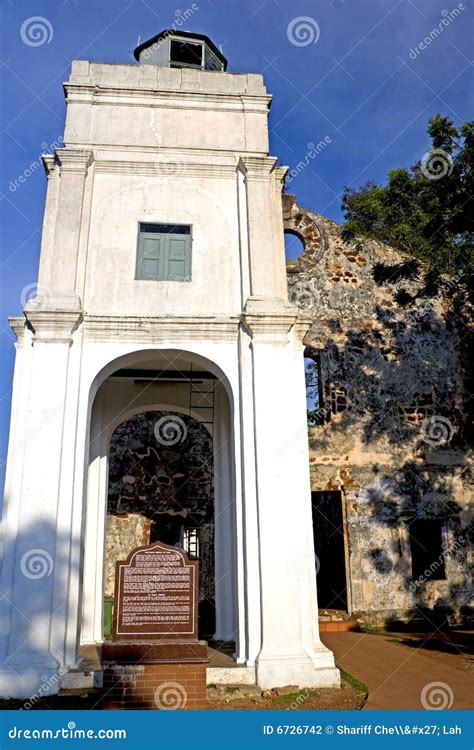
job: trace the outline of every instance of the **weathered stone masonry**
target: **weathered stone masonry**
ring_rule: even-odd
[[[308,353],[320,361],[321,389],[319,425],[309,427],[312,490],[341,490],[346,522],[348,608],[367,620],[384,622],[427,614],[433,621],[440,614],[455,623],[469,615],[470,609],[469,541],[472,536],[472,494],[470,482],[472,456],[465,428],[469,397],[461,343],[467,333],[464,319],[453,307],[449,283],[441,281],[436,291],[426,269],[387,246],[369,240],[357,246],[343,244],[340,226],[320,215],[300,208],[292,195],[284,195],[284,229],[298,235],[306,246],[302,256],[287,263],[289,298],[315,320],[305,341]],[[423,581],[413,580],[410,527],[415,519],[439,519],[442,523],[445,579],[429,573]]]

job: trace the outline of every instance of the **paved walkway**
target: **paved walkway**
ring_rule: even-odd
[[[322,642],[334,652],[337,665],[366,684],[370,690],[365,709],[422,709],[421,695],[424,689],[428,705],[456,709],[474,709],[474,675],[464,670],[438,660],[432,656],[426,655],[421,648],[408,649],[407,647],[388,641],[384,636],[353,632],[343,633],[321,633]],[[438,687],[427,688],[426,686],[435,682],[444,684]],[[453,695],[452,706],[447,705],[451,699]]]

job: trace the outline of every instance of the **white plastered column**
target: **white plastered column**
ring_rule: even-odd
[[[258,539],[259,553],[261,642],[256,661],[256,682],[264,689],[288,685],[311,686],[339,685],[339,671],[335,668],[333,655],[319,641],[315,566],[310,491],[302,337],[305,329],[286,305],[268,310],[268,302],[250,300],[243,321],[252,338],[253,387],[255,440],[255,473],[258,514]],[[256,621],[255,597],[249,601],[249,624]]]
[[[64,148],[55,151],[59,172],[55,210],[54,234],[48,230],[45,239],[46,247],[42,252],[41,281],[52,299],[61,303],[61,307],[68,307],[76,302],[76,279],[85,186],[88,169],[93,160],[92,151]],[[50,201],[48,196],[47,206],[48,218]],[[47,170],[51,172],[51,164]]]
[[[1,696],[26,697],[34,695],[41,685],[42,693],[59,691],[58,670],[67,669],[66,636],[71,560],[78,551],[80,540],[72,537],[70,524],[74,467],[75,417],[77,410],[77,384],[69,379],[71,356],[71,334],[80,317],[78,313],[43,311],[29,312],[28,319],[32,330],[26,331],[25,349],[16,367],[13,421],[16,427],[11,437],[9,461],[10,469],[6,495],[5,562],[2,578],[2,661],[0,667],[0,692]]]
[[[237,628],[236,617],[236,585],[235,498],[234,473],[232,464],[233,458],[229,403],[227,394],[222,384],[217,384],[215,389],[213,446],[214,454],[214,493],[215,515],[215,556],[216,640],[235,640]]]

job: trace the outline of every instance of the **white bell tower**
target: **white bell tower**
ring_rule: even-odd
[[[108,454],[111,431],[128,416],[153,407],[182,413],[186,407],[180,387],[161,383],[163,373],[206,370],[217,380],[214,443],[216,638],[235,641],[235,681],[256,682],[264,689],[286,685],[327,686],[340,684],[332,655],[319,641],[307,439],[303,339],[309,324],[287,300],[281,195],[285,172],[268,153],[268,113],[271,99],[260,75],[227,73],[225,57],[206,36],[166,30],[136,49],[136,66],[75,61],[65,87],[67,111],[63,148],[44,158],[47,188],[37,296],[11,324],[18,337],[3,525],[4,552],[0,606],[0,696],[30,697],[45,683],[49,692],[57,692],[69,671],[80,669],[82,648],[102,643],[104,555]],[[146,386],[133,375],[137,370],[150,374]]]

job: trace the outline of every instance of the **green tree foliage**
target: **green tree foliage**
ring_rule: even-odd
[[[369,181],[357,191],[346,187],[343,194],[342,207],[346,221],[343,227],[343,237],[346,242],[360,242],[365,238],[371,238],[390,245],[428,264],[435,272],[451,274],[464,286],[470,286],[468,280],[472,273],[474,248],[474,122],[466,122],[457,129],[449,118],[437,115],[429,120],[428,132],[432,145],[420,161],[409,170],[403,167],[389,171],[387,185],[381,186]]]

